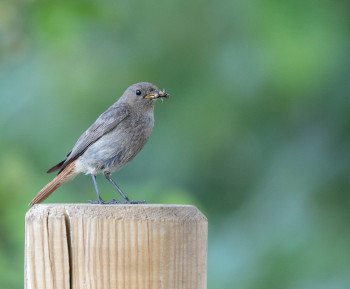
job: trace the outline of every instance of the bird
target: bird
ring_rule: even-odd
[[[115,204],[122,203],[131,204],[146,203],[146,201],[134,201],[128,198],[116,183],[110,177],[112,173],[120,169],[137,155],[147,142],[154,126],[154,106],[157,99],[169,98],[171,96],[163,90],[159,90],[154,84],[146,82],[141,82],[132,85],[126,89],[122,96],[117,101],[98,117],[96,121],[81,135],[70,152],[66,155],[65,159],[48,170],[47,173],[58,171],[57,176],[40,191],[29,204],[31,206],[42,202],[58,188],[65,183],[75,178],[78,174],[83,173],[91,175],[97,195],[97,201],[88,200],[93,204]],[[110,201],[104,201],[101,197],[97,184],[96,174],[103,174],[106,178],[120,194],[123,200],[113,199]]]

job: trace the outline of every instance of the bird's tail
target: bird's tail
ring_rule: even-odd
[[[73,179],[76,175],[80,173],[76,166],[76,160],[75,160],[66,167],[65,167],[63,171],[58,174],[54,179],[43,188],[29,204],[31,206],[32,206],[43,201],[52,193],[59,187],[65,183]]]

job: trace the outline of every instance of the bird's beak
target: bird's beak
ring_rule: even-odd
[[[144,97],[144,98],[149,99],[155,99],[163,97],[168,99],[171,96],[164,91],[166,90],[160,90],[156,92],[155,93],[149,94],[145,96]]]

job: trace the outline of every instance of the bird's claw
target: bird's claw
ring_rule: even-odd
[[[146,200],[140,201],[136,201],[131,200],[123,202],[126,204],[146,204],[147,203]]]
[[[103,201],[97,201],[89,200],[87,201],[91,204],[102,204],[105,202]]]
[[[89,203],[94,204],[146,204],[147,202],[145,200],[141,201],[126,200],[122,201],[115,199],[113,199],[109,201],[105,201],[101,199],[101,200],[96,201],[90,200],[88,200]]]

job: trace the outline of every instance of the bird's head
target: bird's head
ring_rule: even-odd
[[[155,101],[159,98],[166,98],[168,99],[170,95],[168,94],[163,90],[159,90],[154,84],[145,82],[140,82],[142,83],[137,83],[132,85],[126,89],[126,90],[121,98],[124,102],[126,102],[131,105],[136,106],[153,106]]]

